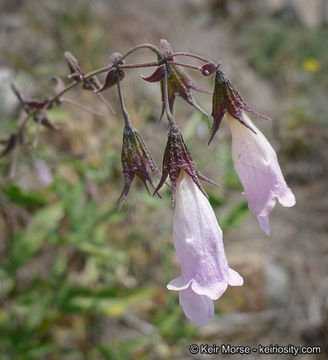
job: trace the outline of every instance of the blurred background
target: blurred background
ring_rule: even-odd
[[[132,46],[145,42],[159,45],[160,38],[167,38],[175,51],[190,51],[218,61],[251,108],[274,119],[271,123],[258,119],[253,119],[276,149],[283,172],[297,199],[296,207],[287,209],[278,205],[270,215],[272,234],[269,238],[262,232],[241,195],[242,189],[232,165],[230,132],[225,121],[209,148],[207,144],[211,121],[177,97],[174,115],[200,171],[222,185],[221,189],[204,185],[223,231],[226,251],[230,266],[244,276],[245,284],[240,288],[230,287],[215,305],[216,315],[208,325],[198,327],[187,321],[179,304],[177,293],[167,291],[166,284],[181,272],[172,242],[172,212],[169,189],[162,189],[162,200],[148,195],[140,182],[134,182],[122,211],[118,212],[116,202],[123,187],[120,159],[123,124],[115,88],[103,94],[116,110],[115,116],[92,93],[76,89],[66,96],[105,114],[101,118],[66,104],[49,111],[49,118],[61,128],[56,131],[41,129],[38,148],[31,150],[36,124],[31,124],[18,157],[16,179],[8,179],[10,156],[0,159],[0,360],[159,359],[212,359],[214,355],[193,357],[188,350],[190,343],[231,344],[255,346],[265,344],[320,346],[327,352],[328,338],[328,206],[327,187],[328,165],[327,79],[328,57],[328,0],[203,0],[160,1],[146,0],[44,1],[1,0],[0,8],[0,138],[6,137],[16,128],[19,112],[18,101],[9,87],[12,81],[30,96],[39,97],[53,94],[50,78],[55,75],[65,79],[68,72],[63,53],[70,50],[77,58],[83,71],[87,72],[109,63],[109,54],[115,51],[123,52]],[[152,69],[127,70],[122,89],[132,122],[142,135],[156,162],[160,166],[166,141],[167,120],[158,123],[161,107],[159,85],[142,82],[140,74],[149,75]],[[143,50],[130,57],[129,63],[155,59],[152,53]],[[208,94],[195,94],[198,104],[211,113],[211,99]],[[210,90],[213,86],[213,78],[202,78],[199,74],[189,73],[198,84]],[[318,359],[317,355],[307,355],[299,359]],[[277,359],[276,355],[265,355],[263,359]],[[262,358],[253,354],[242,359]]]

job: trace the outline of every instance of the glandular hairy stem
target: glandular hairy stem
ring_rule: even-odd
[[[141,44],[129,49],[125,54],[124,53],[120,59],[120,61],[122,61],[128,56],[136,51],[136,50],[145,48],[148,49],[149,49],[155,53],[159,56],[161,57],[161,53],[159,49],[155,46],[151,44]]]
[[[165,64],[164,71],[164,106],[168,121],[169,121],[170,125],[174,125],[175,123],[174,119],[169,106],[168,91],[168,69],[166,65]]]
[[[125,122],[125,126],[130,127],[131,127],[131,124],[128,113],[127,112],[124,101],[122,94],[120,83],[120,81],[117,81],[117,86],[120,103],[123,116]]]

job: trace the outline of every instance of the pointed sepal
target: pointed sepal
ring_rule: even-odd
[[[117,84],[117,82],[122,80],[124,78],[125,74],[123,70],[119,69],[112,69],[107,73],[105,81],[103,86],[94,92],[99,93],[104,91],[112,87]]]
[[[162,65],[158,67],[153,74],[147,77],[143,76],[142,75],[143,80],[147,81],[148,82],[156,82],[161,81],[164,77],[164,71],[165,67],[166,66]]]
[[[25,94],[20,90],[12,83],[11,86],[12,89],[15,94],[20,102],[23,108],[29,113],[29,112],[42,109],[47,105],[48,101],[47,99],[44,100],[34,99]]]

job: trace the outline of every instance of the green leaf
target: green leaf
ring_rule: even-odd
[[[34,190],[24,191],[17,186],[15,185],[10,186],[10,187],[3,189],[3,193],[7,196],[9,201],[14,204],[20,205],[35,206],[42,206],[46,204],[47,203],[43,196],[41,195],[39,190],[38,192]]]
[[[87,312],[91,311],[93,313],[104,314],[111,317],[116,317],[125,313],[129,308],[134,307],[138,304],[152,297],[154,293],[154,289],[150,288],[146,288],[136,291],[129,295],[123,295],[119,296],[109,288],[107,293],[93,291],[84,287],[84,289],[77,289],[74,291],[68,291],[65,298],[62,299],[62,307],[66,312],[79,311]]]
[[[36,213],[33,219],[26,229],[15,236],[13,240],[11,249],[10,266],[12,270],[14,270],[25,264],[41,247],[46,240],[54,233],[58,226],[60,221],[64,215],[63,205],[60,202],[44,208]]]

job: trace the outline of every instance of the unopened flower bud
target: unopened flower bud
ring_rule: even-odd
[[[115,52],[110,55],[110,61],[115,65],[122,64],[124,63],[124,59],[123,61],[120,60],[122,56],[122,54],[118,52]]]
[[[205,64],[200,68],[202,69],[202,73],[204,76],[208,76],[212,74],[217,71],[218,66],[213,63],[210,62]]]
[[[168,41],[164,39],[161,39],[160,42],[160,48],[162,55],[164,58],[165,59],[174,59],[171,56],[173,53],[172,49]]]
[[[130,188],[130,186],[136,174],[143,183],[149,193],[147,182],[154,188],[155,188],[151,175],[153,172],[157,177],[161,177],[155,163],[152,159],[150,155],[147,147],[138,131],[130,125],[126,125],[123,134],[123,143],[121,157],[124,178],[125,180],[125,185],[122,193],[118,201],[119,210],[123,206]]]

